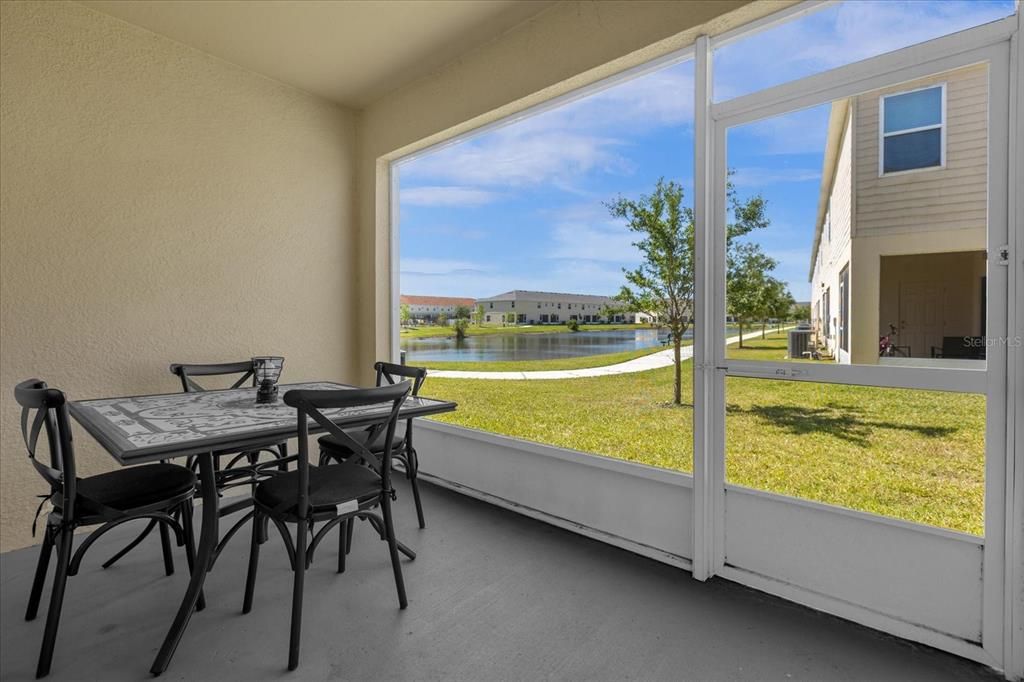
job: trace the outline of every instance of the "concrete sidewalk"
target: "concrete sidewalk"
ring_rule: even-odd
[[[562,379],[596,377],[639,372],[671,366],[673,362],[673,348],[624,362],[606,366],[569,370],[523,371],[489,371],[429,370],[428,375],[433,378],[446,378],[500,380],[541,380]],[[681,360],[687,360],[693,357],[693,345],[681,347]],[[743,340],[750,340],[760,336],[761,331],[757,330],[743,335]],[[740,335],[726,339],[726,345],[739,342]],[[787,326],[783,331],[793,328]]]

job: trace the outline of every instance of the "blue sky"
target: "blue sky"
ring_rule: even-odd
[[[400,164],[400,290],[405,294],[486,297],[515,288],[611,295],[623,284],[622,267],[633,267],[639,262],[632,236],[622,223],[610,218],[604,204],[621,194],[634,198],[650,191],[659,176],[682,183],[691,206],[693,178],[693,63],[688,60]],[[1013,0],[858,0],[840,3],[722,48],[715,53],[715,100],[720,101],[1010,15],[1014,10]],[[780,263],[775,275],[786,281],[797,300],[809,299],[807,276],[829,107],[825,105],[730,130],[728,159],[740,197],[759,193],[767,199],[771,226],[754,237]]]

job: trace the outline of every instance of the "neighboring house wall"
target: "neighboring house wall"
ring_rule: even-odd
[[[831,353],[838,358],[840,302],[840,274],[851,260],[852,208],[852,115],[849,107],[843,107],[842,122],[836,122],[840,127],[839,153],[826,205],[826,217],[823,221],[815,270],[812,279],[812,315],[818,314],[815,327],[819,335],[819,341],[823,342]],[[853,313],[851,309],[847,325],[852,325]],[[824,301],[826,292],[830,299],[827,307]],[[823,319],[827,308],[829,319]]]
[[[529,324],[546,323],[564,323],[574,318],[581,323],[609,321],[602,313],[606,306],[616,304],[612,298],[602,302],[582,301],[569,294],[562,298],[548,296],[546,301],[530,298],[528,292],[526,297],[517,296],[514,301],[510,298],[506,299],[496,297],[489,299],[481,299],[477,302],[484,307],[485,317],[485,324],[500,324],[505,322],[505,313],[516,313],[516,322]],[[622,320],[635,318],[632,314],[620,314]]]
[[[885,256],[985,250],[987,237],[987,145],[988,69],[986,65],[977,65],[884,89],[857,98],[855,153],[857,170],[852,278],[854,283],[852,307],[858,323],[853,326],[853,363],[877,363],[878,336],[887,332],[890,320],[880,317],[881,301],[896,294],[881,289],[880,257]],[[879,176],[879,96],[944,82],[946,86],[946,134],[945,167]]]
[[[471,314],[475,311],[475,299],[468,298],[407,295],[403,294],[400,298],[400,304],[408,307],[410,317],[414,320],[435,320],[444,315],[449,318],[454,317],[459,307],[467,308]]]
[[[987,65],[978,65],[883,89],[856,98],[857,237],[896,233],[961,229],[976,229],[983,240],[987,211]],[[944,168],[918,170],[879,177],[879,98],[883,95],[911,90],[946,82],[946,164]]]
[[[952,335],[964,333],[980,334],[981,281],[977,271],[977,253],[986,249],[987,179],[987,65],[976,65],[853,97],[827,199],[832,236],[822,230],[812,274],[812,312],[821,330],[829,326],[828,348],[836,353],[838,319],[841,311],[839,276],[844,265],[850,264],[849,297],[850,356],[842,359],[865,364],[877,363],[879,335],[888,334],[890,323],[900,327],[899,301],[904,288],[936,281],[936,272],[949,279],[944,329]],[[945,161],[944,166],[882,175],[879,167],[880,133],[879,129],[880,97],[945,83]],[[932,261],[887,260],[886,280],[882,281],[881,258],[922,254],[950,254],[956,252],[963,257],[936,256]],[[915,356],[936,341],[932,331],[927,342],[918,339],[913,343]],[[823,292],[830,292],[829,321],[824,320]],[[965,271],[945,271],[942,264],[962,266]],[[902,265],[909,271],[901,275],[894,269]]]

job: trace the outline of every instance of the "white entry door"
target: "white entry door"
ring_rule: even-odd
[[[909,347],[909,356],[917,358],[930,358],[933,347],[941,349],[943,333],[945,326],[946,293],[945,286],[942,281],[904,282],[900,287],[900,300],[899,309],[900,315],[898,344]]]

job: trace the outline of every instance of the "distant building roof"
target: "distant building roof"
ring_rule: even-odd
[[[514,301],[518,300],[562,302],[598,303],[616,303],[612,297],[594,295],[517,290],[513,290],[487,298],[477,299],[481,302]]]
[[[406,295],[400,295],[400,304],[419,305],[448,306],[465,306],[469,307],[473,306],[475,302],[473,298],[457,297],[450,297],[428,296]]]

